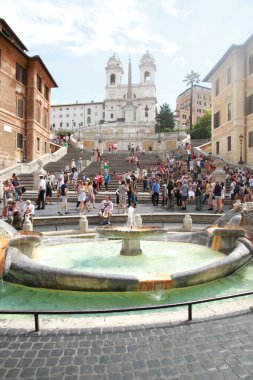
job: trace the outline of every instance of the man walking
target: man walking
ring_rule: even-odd
[[[39,182],[38,195],[38,205],[37,210],[41,209],[45,209],[45,198],[46,182],[43,175],[42,174],[38,177],[40,178]]]
[[[153,206],[158,206],[159,202],[160,183],[159,177],[157,176],[155,181],[152,186],[152,200]]]

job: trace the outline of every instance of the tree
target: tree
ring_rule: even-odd
[[[187,87],[189,85],[191,86],[190,103],[190,119],[189,117],[190,125],[190,132],[192,129],[192,114],[193,96],[193,87],[195,83],[199,83],[200,81],[200,76],[198,73],[193,70],[191,70],[191,72],[185,75],[185,77],[183,81],[187,83]]]
[[[158,131],[162,131],[161,132],[167,129],[173,129],[175,125],[174,116],[173,112],[170,107],[168,103],[165,103],[161,105],[160,108],[159,113],[158,111],[156,119],[157,123],[157,127]]]
[[[207,112],[206,110],[202,117],[200,117],[194,126],[190,134],[191,134],[191,138],[200,139],[207,139],[211,137],[211,118],[212,120],[211,112],[209,109]]]

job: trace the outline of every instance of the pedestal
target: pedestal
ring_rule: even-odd
[[[120,252],[121,255],[130,256],[134,256],[141,255],[142,253],[142,251],[140,247],[140,240],[138,239],[122,239],[122,248]]]

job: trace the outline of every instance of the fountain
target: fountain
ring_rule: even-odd
[[[18,234],[9,237],[7,249],[3,244],[2,263],[4,280],[15,283],[34,287],[50,289],[107,292],[118,291],[150,291],[165,290],[201,284],[227,276],[248,264],[252,257],[253,252],[252,237],[252,225],[253,203],[248,203],[236,208],[219,219],[214,226],[200,233],[188,232],[166,233],[166,240],[162,241],[160,236],[167,231],[158,227],[137,227],[130,229],[126,227],[100,227],[96,228],[101,238],[76,242],[70,239],[61,240],[62,245],[57,245],[55,241],[46,241],[40,236]],[[191,249],[191,259],[184,264],[185,259],[181,256],[185,251],[189,256],[188,249]],[[63,256],[72,262],[64,267],[63,263]],[[198,255],[199,259],[198,263],[191,264],[191,260]],[[159,234],[160,240],[155,242],[147,239],[154,239]],[[155,261],[161,260],[161,264],[156,267]],[[94,262],[90,265],[88,260],[93,258]],[[97,270],[97,264],[101,260],[101,266]],[[205,255],[209,255],[208,259],[204,261]],[[146,265],[150,268],[145,272]]]

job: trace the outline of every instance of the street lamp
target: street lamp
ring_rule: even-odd
[[[158,122],[158,141],[159,145],[161,142],[160,129],[160,122]]]
[[[244,163],[244,161],[242,159],[242,146],[243,138],[244,138],[242,134],[239,135],[240,147],[240,162],[239,160],[238,164],[243,165]]]
[[[26,153],[27,149],[26,142],[26,135],[23,135],[23,161],[25,164],[26,160]]]
[[[74,131],[75,124],[74,120],[72,120],[72,135]]]

